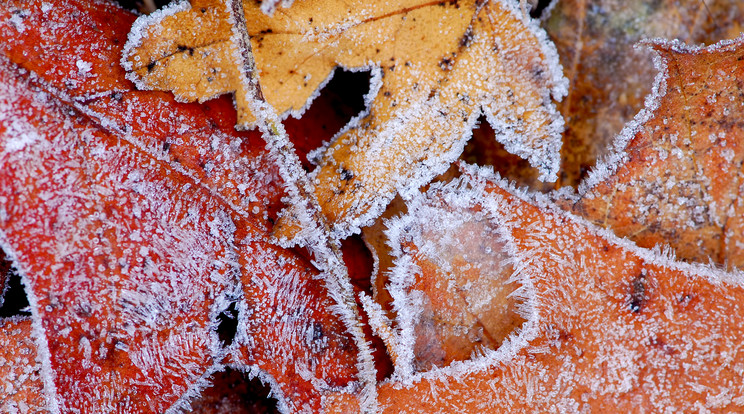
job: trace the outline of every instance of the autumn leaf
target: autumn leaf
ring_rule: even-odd
[[[356,387],[357,350],[342,321],[330,310],[335,304],[318,280],[321,276],[304,257],[267,243],[269,210],[282,193],[264,149],[246,146],[258,137],[235,133],[220,103],[208,108],[175,103],[164,93],[135,91],[117,67],[123,38],[135,17],[111,5],[71,1],[52,6],[42,2],[9,4],[0,7],[0,31],[5,38],[0,63],[0,202],[0,244],[18,269],[29,295],[49,409],[157,412],[189,402],[212,371],[222,369],[223,358],[252,375],[271,378],[283,406],[295,410],[318,410],[323,392]],[[229,346],[217,336],[220,314],[236,301],[240,316],[235,338]],[[36,60],[24,57],[30,43],[38,53]],[[67,36],[70,41],[60,46],[57,36]]]
[[[562,163],[559,181],[562,186],[577,186],[600,158],[610,152],[615,137],[643,106],[645,97],[650,93],[656,71],[652,62],[652,53],[646,48],[634,47],[640,40],[651,38],[677,39],[691,45],[702,43],[711,44],[724,39],[734,39],[744,30],[744,3],[738,1],[718,0],[649,1],[635,0],[618,2],[614,0],[561,0],[556,3],[543,25],[555,44],[570,85],[567,97],[557,105],[566,122],[566,130],[563,136]]]
[[[0,411],[7,413],[40,413],[46,411],[46,402],[43,392],[43,384],[41,376],[41,365],[37,361],[37,349],[32,337],[32,322],[30,318],[18,317],[10,317],[8,318],[0,318],[0,363],[0,380],[3,385],[0,389]]]
[[[373,97],[367,112],[330,143],[311,178],[316,182],[315,194],[336,237],[345,237],[377,216],[398,191],[406,195],[442,172],[459,155],[479,114],[484,113],[509,151],[529,159],[545,180],[556,173],[561,123],[551,100],[565,94],[554,51],[545,41],[543,32],[511,2],[360,2],[356,4],[304,1],[269,18],[252,2],[244,3],[252,46],[260,76],[260,87],[266,99],[279,113],[299,115],[336,66],[353,69],[374,68]],[[139,87],[172,90],[180,100],[203,100],[234,91],[241,127],[254,123],[239,76],[232,33],[223,3],[197,0],[190,7],[184,3],[139,21],[130,37],[126,60]],[[303,225],[292,208],[284,214],[274,233],[292,237]]]
[[[423,372],[435,367],[449,366],[455,360],[467,360],[474,353],[489,349],[497,349],[512,331],[525,323],[518,309],[521,301],[515,293],[519,286],[509,279],[513,271],[497,229],[490,222],[485,214],[478,210],[452,209],[441,200],[427,200],[426,204],[409,204],[403,218],[389,221],[386,232],[395,262],[388,277],[393,306],[402,316],[397,320],[402,323],[410,309],[416,309],[417,314],[411,326],[399,325],[404,332],[400,336],[411,335],[414,344],[405,342],[411,340],[402,338],[394,343],[393,355],[405,354],[404,348],[412,345],[413,361],[396,360],[397,370],[407,372]]]
[[[655,83],[655,93],[649,97],[649,104],[622,133],[615,144],[617,149],[607,161],[601,164],[580,189],[579,199],[566,202],[567,207],[601,226],[609,228],[620,237],[628,237],[644,248],[664,244],[671,246],[682,259],[706,263],[710,261],[727,267],[740,267],[744,264],[742,208],[741,177],[744,158],[744,108],[742,91],[744,87],[744,37],[706,48],[687,47],[679,43],[650,43],[651,48],[660,56],[660,74]]]
[[[403,375],[379,387],[380,404],[384,412],[448,412],[581,411],[689,411],[700,408],[730,411],[744,404],[740,369],[744,356],[739,345],[744,330],[740,316],[744,293],[742,273],[730,274],[710,267],[676,262],[662,251],[642,249],[558,208],[543,196],[519,191],[484,169],[470,168],[465,178],[447,185],[437,185],[413,204],[447,206],[450,211],[478,212],[497,229],[503,242],[502,254],[508,255],[515,269],[512,278],[521,285],[521,311],[527,322],[497,350],[487,350],[465,362],[411,376]],[[338,398],[335,407],[339,412],[354,406],[353,400]],[[413,307],[402,318],[415,320],[418,309]]]

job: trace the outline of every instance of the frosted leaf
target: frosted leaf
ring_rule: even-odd
[[[741,86],[744,79],[743,49],[744,38],[707,47],[689,47],[677,42],[656,41],[648,44],[657,54],[658,74],[652,95],[648,97],[646,107],[618,136],[610,156],[601,162],[580,187],[578,197],[564,203],[567,208],[601,226],[611,228],[618,236],[629,237],[643,247],[665,244],[671,246],[682,259],[706,263],[710,260],[720,265],[741,267],[744,247],[742,213],[741,181],[744,156],[744,130],[740,121],[744,116],[744,100],[741,95]]]
[[[642,0],[597,0],[590,3],[582,0],[563,0],[553,2],[552,14],[544,21],[545,29],[555,43],[567,77],[571,83],[568,95],[558,106],[567,123],[562,154],[561,184],[577,186],[597,161],[608,155],[615,137],[642,107],[646,96],[652,92],[651,88],[656,71],[652,63],[652,53],[646,48],[633,47],[641,40],[651,38],[677,39],[690,45],[709,44],[725,39],[732,39],[739,36],[744,18],[744,3],[735,1],[665,0],[650,2]]]
[[[346,330],[342,321],[332,310],[339,307],[331,298],[321,280],[321,275],[306,261],[283,254],[279,249],[266,243],[255,242],[250,245],[241,245],[241,265],[244,271],[242,299],[239,303],[239,316],[237,334],[232,352],[233,366],[247,372],[260,368],[262,379],[271,378],[276,385],[272,387],[273,395],[291,412],[317,412],[321,409],[322,395],[344,389],[352,391],[358,387],[357,360],[357,346],[350,335],[342,334]]]
[[[355,232],[381,212],[397,191],[405,197],[443,171],[459,155],[479,114],[483,113],[499,132],[497,137],[510,151],[530,160],[546,180],[556,174],[562,124],[551,99],[559,99],[567,92],[555,52],[535,23],[524,17],[516,4],[510,1],[432,5],[415,1],[394,4],[361,2],[357,5],[326,3],[321,7],[312,1],[305,1],[270,19],[253,3],[245,3],[252,48],[260,75],[261,90],[268,103],[284,115],[300,115],[337,65],[354,70],[373,68],[373,81],[368,98],[368,111],[356,118],[327,148],[319,169],[314,173],[315,193],[337,239]],[[132,34],[124,56],[125,64],[140,87],[171,90],[182,100],[200,100],[235,91],[241,126],[249,126],[255,121],[231,56],[236,54],[229,40],[229,28],[217,2],[194,2],[187,12],[174,5],[168,17],[150,25],[143,23]],[[307,223],[301,220],[302,213],[293,208],[284,214],[277,235],[293,236]],[[340,13],[326,13],[322,10],[344,10]],[[473,71],[477,67],[491,70]]]
[[[160,93],[134,91],[120,71],[100,68],[116,67],[122,43],[103,37],[122,38],[134,16],[104,4],[82,5],[73,2],[60,4],[51,11],[54,19],[38,14],[38,4],[31,4],[34,30],[45,33],[39,38],[47,60],[21,59],[25,42],[36,41],[15,33],[0,48],[11,59],[34,73],[29,76],[43,88],[27,85],[8,61],[2,65],[3,75],[12,79],[2,110],[15,115],[1,121],[14,127],[3,139],[27,138],[36,133],[40,139],[26,140],[22,150],[2,155],[32,163],[48,149],[48,139],[82,140],[86,144],[56,150],[78,152],[68,168],[86,168],[94,178],[115,171],[116,177],[97,184],[91,194],[76,191],[86,180],[67,179],[63,170],[51,176],[56,184],[74,186],[63,194],[71,196],[69,203],[84,202],[84,208],[99,208],[85,197],[100,196],[113,205],[126,204],[125,211],[114,210],[89,217],[94,222],[117,223],[115,213],[133,220],[127,229],[103,234],[122,254],[145,258],[139,266],[127,266],[125,258],[92,264],[100,280],[109,272],[129,272],[109,279],[118,284],[137,284],[137,290],[115,289],[126,309],[120,313],[105,310],[99,313],[140,322],[123,327],[123,338],[141,333],[136,344],[114,338],[107,347],[98,347],[92,335],[74,342],[74,349],[83,360],[124,355],[149,376],[172,375],[180,382],[162,393],[150,389],[136,396],[151,400],[155,411],[160,411],[156,397],[176,403],[168,411],[181,410],[208,384],[206,378],[226,352],[216,333],[221,313],[244,294],[237,271],[242,263],[242,283],[265,282],[275,285],[247,286],[245,292],[271,295],[285,292],[279,287],[310,285],[313,315],[304,315],[304,303],[289,295],[262,299],[277,306],[254,313],[242,304],[241,312],[250,323],[282,327],[282,340],[266,345],[262,336],[250,337],[250,349],[240,350],[250,358],[251,375],[260,375],[289,404],[316,404],[324,388],[314,388],[326,382],[335,388],[355,388],[355,363],[357,349],[352,346],[336,347],[317,356],[324,349],[308,338],[303,320],[331,338],[323,341],[333,344],[348,342],[348,335],[324,289],[313,285],[320,279],[310,263],[298,258],[295,253],[267,244],[265,229],[283,191],[262,144],[255,145],[259,135],[233,132],[233,122],[224,112],[228,100],[213,101],[207,106],[177,104]],[[48,74],[66,69],[60,56],[76,55],[91,63],[91,83],[68,83]],[[75,18],[91,24],[79,26],[68,50],[48,34],[49,25],[74,25]],[[288,366],[322,360],[326,369],[313,371],[319,380],[287,371],[287,376],[275,362],[279,353]],[[191,264],[209,269],[199,273],[197,283],[188,283],[186,271],[174,279],[175,269]],[[82,240],[97,239],[96,226],[73,226]],[[3,222],[10,219],[9,199],[0,197]],[[77,328],[71,325],[59,331],[62,338],[75,338]],[[69,135],[47,136],[38,130],[56,127]],[[64,264],[47,261],[53,275],[65,270]],[[182,333],[157,335],[163,323]],[[27,104],[46,116],[28,119]],[[59,249],[75,254],[75,244],[58,243]],[[244,340],[234,342],[232,351],[247,343],[245,332],[236,334]],[[56,214],[86,214],[71,207]],[[24,101],[13,100],[21,92],[33,95]],[[86,275],[74,283],[94,285]],[[55,307],[31,305],[46,312],[55,312]],[[50,125],[37,126],[32,119],[45,119]],[[155,227],[144,229],[137,226],[153,221]],[[72,128],[77,134],[82,123],[85,134],[73,137]],[[221,252],[214,244],[222,243],[230,248]],[[177,308],[179,317],[170,317],[171,307]],[[282,270],[293,265],[295,269],[285,276]],[[193,317],[200,311],[209,310],[205,317]],[[0,19],[0,30],[7,30],[7,23]],[[276,273],[268,274],[251,273],[263,269]],[[174,226],[173,215],[184,214]],[[113,89],[94,89],[104,83]],[[294,321],[285,321],[288,314],[297,316]],[[144,340],[160,339],[159,346]],[[304,328],[300,334],[286,330]],[[9,238],[8,249],[16,239]],[[261,355],[260,349],[272,349]]]
[[[70,412],[97,410],[108,411],[126,407],[129,412],[165,411],[219,356],[220,348],[211,332],[217,312],[236,281],[237,262],[233,242],[234,225],[224,208],[199,187],[186,188],[187,177],[169,172],[130,144],[106,134],[57,103],[4,66],[0,72],[0,125],[14,124],[14,129],[2,128],[0,148],[16,134],[34,134],[39,136],[20,151],[4,152],[1,157],[0,196],[8,215],[0,224],[0,245],[14,258],[26,286],[34,320],[45,385],[51,406]]]
[[[31,12],[26,18],[29,27],[21,36],[7,22],[4,9],[0,11],[0,33],[7,40],[0,45],[0,50],[12,60],[43,78],[48,86],[106,129],[135,143],[138,147],[211,188],[239,211],[257,218],[257,223],[268,229],[268,219],[276,219],[281,198],[285,195],[277,170],[269,156],[258,132],[243,133],[234,131],[235,116],[231,101],[226,98],[210,102],[208,106],[178,104],[171,98],[158,93],[138,91],[125,78],[125,71],[114,62],[120,61],[124,39],[136,17],[108,4],[92,9],[73,3],[61,3],[44,13],[39,1],[26,4]],[[30,59],[24,55],[31,46],[40,49],[38,58]],[[83,77],[78,74],[77,60],[89,69]],[[24,144],[18,139],[32,139],[27,134],[16,137],[15,146]],[[68,40],[60,44],[60,37]]]
[[[711,267],[677,262],[666,252],[643,249],[558,208],[545,197],[517,190],[485,169],[467,168],[465,177],[454,183],[432,189],[448,200],[476,200],[485,215],[497,225],[521,281],[534,295],[530,300],[532,312],[522,333],[508,344],[512,352],[491,352],[472,360],[412,377],[411,381],[382,383],[378,391],[383,412],[570,412],[637,411],[639,407],[652,412],[681,412],[707,410],[738,411],[744,404],[744,351],[740,346],[744,333],[741,308],[744,298],[744,274],[728,273]],[[347,398],[337,398],[335,410],[350,409],[355,403]]]
[[[47,413],[41,376],[41,365],[37,358],[37,349],[32,337],[32,322],[30,318],[19,317],[0,318],[0,412],[11,414],[20,414]]]
[[[511,279],[513,269],[498,231],[480,209],[475,199],[468,199],[466,194],[455,200],[448,196],[432,191],[408,204],[407,214],[389,222],[387,234],[397,265],[391,271],[388,288],[394,300],[392,304],[397,312],[401,329],[412,332],[401,332],[400,346],[413,346],[413,361],[398,361],[400,371],[423,372],[433,367],[449,366],[455,360],[465,360],[488,349],[497,349],[506,337],[525,322],[518,309],[524,304],[518,293],[519,283]],[[414,344],[404,343],[406,335],[413,338]],[[413,363],[411,368],[405,367],[406,363]]]

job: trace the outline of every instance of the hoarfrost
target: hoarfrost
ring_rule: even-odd
[[[514,188],[487,169],[466,166],[464,177],[451,183],[433,185],[427,197],[477,202],[485,216],[498,227],[518,277],[526,288],[530,304],[526,327],[506,345],[513,352],[491,351],[467,361],[382,385],[379,391],[381,406],[388,412],[431,412],[443,410],[477,412],[488,411],[594,411],[606,409],[635,411],[640,407],[659,412],[715,409],[738,410],[744,402],[744,384],[739,380],[744,372],[744,353],[740,346],[744,331],[740,318],[744,287],[744,273],[726,273],[713,267],[677,262],[665,251],[643,249],[560,209],[541,194],[529,194]]]

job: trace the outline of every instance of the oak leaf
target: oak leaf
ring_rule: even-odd
[[[744,274],[726,273],[711,267],[676,262],[665,252],[641,248],[558,208],[543,196],[519,191],[484,169],[470,168],[465,177],[451,184],[434,186],[423,198],[434,199],[456,211],[479,211],[499,230],[505,253],[514,265],[514,279],[521,285],[522,309],[527,321],[496,350],[487,350],[468,361],[414,375],[398,370],[393,381],[380,384],[378,393],[382,412],[457,412],[572,411],[689,411],[701,408],[731,411],[744,405],[744,385],[740,380],[744,354],[739,345],[744,331],[740,309],[744,294]],[[345,395],[335,399],[334,411],[340,412],[354,408],[356,402]],[[412,308],[403,318],[415,319],[417,308]]]
[[[161,412],[175,404],[180,407],[196,394],[210,372],[221,369],[227,357],[238,368],[272,381],[284,407],[297,411],[317,411],[323,392],[355,387],[357,351],[342,321],[330,310],[335,304],[318,279],[323,277],[303,256],[267,243],[270,212],[284,192],[263,147],[249,145],[260,137],[233,131],[228,101],[204,106],[176,103],[164,93],[135,91],[118,65],[123,40],[135,16],[111,5],[71,0],[50,5],[43,2],[8,2],[0,8],[0,31],[5,39],[0,48],[0,245],[19,270],[29,296],[49,410],[124,410],[128,412]],[[240,319],[233,343],[228,346],[217,335],[220,313],[236,301]],[[33,59],[26,58],[29,48],[37,52]],[[69,36],[61,45],[59,36]]]
[[[644,248],[664,244],[671,246],[682,259],[706,263],[710,261],[724,266],[741,267],[744,263],[744,229],[741,179],[744,152],[744,37],[733,41],[717,44],[707,48],[689,47],[679,43],[653,43],[649,44],[659,56],[660,73],[656,80],[654,94],[649,97],[647,106],[624,130],[615,143],[615,150],[608,159],[600,164],[579,189],[579,198],[565,203],[573,211],[604,227],[611,228],[619,237],[628,237]]]
[[[303,1],[268,18],[253,1],[244,3],[261,90],[267,101],[280,113],[299,115],[320,86],[325,83],[336,66],[354,69],[373,68],[372,100],[367,111],[329,144],[314,175],[316,197],[336,236],[345,237],[378,215],[397,192],[410,193],[444,170],[459,155],[479,114],[483,113],[498,132],[497,137],[508,150],[530,160],[539,169],[542,179],[552,178],[557,170],[562,120],[557,115],[550,97],[558,99],[566,93],[554,50],[544,40],[544,34],[512,1],[448,1],[424,2],[411,0],[402,3],[374,2],[335,2]],[[246,127],[254,122],[236,63],[236,52],[224,3],[202,0],[193,2],[190,8],[184,3],[140,20],[130,36],[125,61],[139,87],[172,90],[180,100],[205,100],[224,93],[234,92],[241,126]],[[290,207],[274,231],[280,236],[292,236],[303,226]]]
[[[624,1],[608,0],[562,0],[557,2],[544,22],[545,29],[555,43],[570,86],[567,97],[557,105],[566,122],[566,130],[563,136],[562,165],[558,180],[561,186],[578,186],[597,161],[609,153],[615,137],[643,106],[645,97],[650,93],[656,71],[652,63],[652,53],[646,48],[634,47],[639,41],[649,38],[677,39],[692,46],[702,43],[710,44],[726,39],[735,39],[744,29],[744,2],[724,0],[669,0],[650,2],[639,0]]]

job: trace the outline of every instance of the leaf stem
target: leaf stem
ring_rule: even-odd
[[[360,391],[360,408],[366,412],[377,412],[376,379],[373,357],[363,331],[353,289],[347,269],[343,261],[340,245],[331,235],[330,228],[315,195],[313,186],[304,170],[289,138],[276,112],[265,99],[261,90],[246,23],[242,0],[227,0],[228,9],[233,21],[233,38],[239,51],[238,64],[244,91],[270,152],[276,159],[281,177],[285,182],[292,202],[300,204],[301,210],[307,217],[302,221],[303,225],[315,227],[308,233],[315,236],[306,237],[305,241],[315,258],[320,269],[330,275],[326,280],[330,294],[340,306],[341,316],[347,328],[353,336],[359,351],[357,366],[362,389]]]

